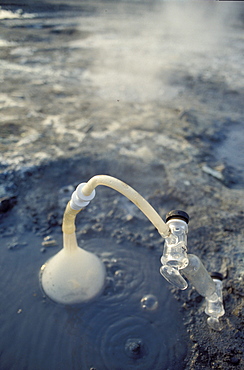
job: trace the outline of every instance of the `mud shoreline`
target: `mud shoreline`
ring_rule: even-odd
[[[86,314],[54,306],[43,298],[38,283],[38,268],[61,247],[61,224],[64,207],[70,193],[79,182],[86,181],[95,174],[103,173],[118,177],[132,186],[146,198],[164,218],[167,212],[175,208],[183,209],[190,215],[189,234],[189,252],[199,256],[209,271],[218,270],[225,276],[223,293],[226,313],[222,320],[223,328],[221,332],[214,332],[207,327],[203,300],[191,287],[186,291],[179,291],[161,282],[175,300],[176,316],[180,320],[177,329],[184,339],[179,351],[184,360],[166,365],[164,369],[243,369],[243,204],[243,88],[241,80],[243,70],[243,20],[231,6],[226,10],[219,12],[221,4],[202,5],[200,13],[190,6],[176,5],[172,8],[156,2],[150,6],[142,2],[69,2],[53,1],[36,3],[18,0],[0,4],[7,11],[0,21],[1,36],[0,41],[0,148],[1,294],[1,314],[4,324],[0,346],[2,353],[0,369],[31,369],[35,361],[33,354],[24,361],[21,351],[28,337],[35,342],[29,351],[38,348],[36,336],[32,337],[30,323],[17,327],[23,314],[34,318],[34,306],[40,317],[40,322],[44,322],[43,308],[49,313],[50,337],[54,341],[57,317],[62,321],[57,330],[61,337],[64,325],[73,346],[68,353],[74,353],[73,368],[80,366],[95,366],[89,361],[75,363],[80,348],[86,348],[78,331],[83,329],[83,318]],[[149,254],[158,261],[162,248],[162,240],[141,213],[119,196],[101,188],[96,203],[92,204],[77,226],[79,242],[84,245],[91,240],[103,239],[111,285],[107,287],[107,296],[121,294],[113,279],[116,266],[111,248],[105,245],[110,242],[127,250],[142,248],[142,256]],[[39,369],[49,369],[48,360],[42,360],[41,351],[36,353]],[[52,248],[42,247],[42,241],[49,235],[57,242]],[[64,369],[71,368],[65,356],[62,363],[52,365]],[[143,369],[141,359],[130,360],[134,367]],[[11,347],[11,330],[16,331],[16,343]],[[105,361],[99,370],[115,368]],[[43,343],[48,339],[39,333],[41,346],[48,352]],[[179,13],[183,23],[172,23],[172,15],[179,19]],[[194,14],[197,22],[186,26]],[[156,283],[155,294],[159,295],[160,283]],[[201,21],[203,16],[210,21],[207,25]],[[92,243],[88,247],[101,254]],[[173,345],[176,352],[180,336]],[[25,325],[29,327],[27,336],[24,332]],[[156,321],[162,330],[159,318],[155,316]],[[16,287],[16,272],[20,281]],[[124,311],[131,315],[130,306]],[[25,260],[28,266],[23,274]],[[160,361],[154,368],[160,369]]]

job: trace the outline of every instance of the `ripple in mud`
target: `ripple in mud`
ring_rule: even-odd
[[[185,350],[184,335],[181,320],[172,296],[158,272],[159,264],[159,257],[155,252],[125,244],[116,248],[112,241],[98,239],[86,243],[86,248],[93,251],[105,250],[108,277],[112,282],[102,297],[91,305],[83,306],[80,310],[69,308],[70,318],[67,328],[69,332],[76,336],[75,346],[77,355],[77,363],[81,368],[112,369],[174,369],[177,363],[177,369],[181,368],[179,364],[184,357]]]
[[[62,242],[61,228],[59,224],[51,227],[47,222],[48,212],[57,212],[59,220],[59,207],[64,208],[63,200],[73,191],[73,185],[78,173],[82,173],[81,178],[85,179],[91,176],[85,171],[103,172],[108,165],[101,161],[86,161],[83,157],[82,164],[78,165],[73,161],[51,165],[36,172],[36,176],[28,177],[28,189],[24,183],[19,185],[18,203],[2,217],[2,227],[0,258],[0,307],[1,329],[0,333],[1,369],[22,370],[26,369],[53,370],[87,369],[108,370],[135,369],[146,370],[181,369],[187,346],[187,337],[177,303],[169,290],[168,285],[159,273],[161,248],[149,248],[148,224],[136,214],[130,222],[123,220],[124,202],[113,202],[113,193],[108,197],[105,188],[106,197],[96,197],[96,201],[77,219],[77,235],[79,245],[89,251],[96,253],[103,261],[106,267],[107,279],[103,294],[92,302],[78,306],[65,306],[56,304],[43,297],[39,284],[38,275],[41,266],[61,248]],[[41,253],[43,238],[50,234],[60,247],[47,248],[45,254]],[[116,164],[116,170],[126,175],[131,173],[128,162]],[[136,188],[148,189],[146,176],[135,177],[135,182],[140,180],[140,185],[132,184]],[[24,248],[7,249],[12,242],[25,244]],[[158,171],[161,187],[162,167]],[[10,234],[5,231],[13,224],[13,229]],[[108,216],[108,212],[111,208],[115,216]],[[141,171],[148,171],[143,163]],[[70,172],[70,168],[76,168],[76,173]],[[103,195],[103,187],[97,192]],[[87,226],[90,232],[83,232]],[[141,237],[138,242],[137,234]],[[118,233],[125,237],[118,237]]]
[[[2,351],[1,362],[4,368],[19,369],[87,369],[94,368],[99,370],[134,369],[146,370],[151,369],[159,370],[180,368],[186,352],[186,336],[177,305],[166,284],[159,273],[159,252],[141,247],[136,247],[131,243],[117,245],[112,239],[96,239],[84,243],[85,249],[95,252],[100,255],[103,260],[107,261],[107,279],[111,282],[105,290],[103,295],[93,302],[80,306],[69,307],[56,304],[47,299],[43,301],[42,294],[38,285],[38,271],[47,256],[40,254],[39,248],[35,248],[42,241],[31,235],[26,240],[26,248],[10,253],[7,248],[2,250],[2,255],[5,265],[12,267],[6,270],[1,269],[1,284],[8,287],[7,294],[1,294],[1,316],[2,320],[0,346]],[[145,309],[141,302],[149,305],[149,309]]]

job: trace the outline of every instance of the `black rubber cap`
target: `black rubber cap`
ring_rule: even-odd
[[[170,220],[171,219],[180,219],[184,221],[188,224],[189,222],[189,216],[186,212],[179,210],[173,210],[169,212],[166,216],[166,222]]]
[[[213,272],[212,271],[211,276],[213,279],[217,279],[222,281],[224,278],[224,277],[221,273],[217,272]]]

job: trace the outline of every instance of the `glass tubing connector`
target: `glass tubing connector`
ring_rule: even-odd
[[[64,214],[62,227],[64,239],[64,246],[63,250],[69,250],[76,240],[75,235],[75,219],[77,214],[85,207],[86,207],[95,196],[95,188],[100,185],[104,185],[113,189],[124,195],[138,207],[152,223],[165,240],[163,254],[161,258],[162,265],[159,271],[166,280],[178,288],[184,290],[188,287],[188,283],[182,275],[182,273],[195,288],[199,294],[205,297],[206,305],[205,312],[209,317],[207,321],[210,327],[215,330],[221,330],[221,325],[218,319],[225,314],[223,305],[222,292],[222,282],[219,277],[220,274],[216,274],[213,280],[198,257],[192,254],[187,254],[187,237],[189,216],[184,211],[173,211],[169,212],[166,218],[166,224],[152,206],[136,191],[128,185],[116,178],[105,175],[98,175],[91,178],[87,183],[83,183],[78,186],[72,195],[71,199],[68,203]]]
[[[163,254],[161,258],[162,267],[160,268],[160,272],[165,279],[175,286],[184,291],[188,286],[187,281],[182,277],[181,273],[183,273],[188,280],[194,287],[201,296],[205,297],[206,305],[205,312],[209,317],[207,320],[208,325],[215,330],[221,330],[221,325],[218,319],[226,313],[223,306],[222,291],[222,276],[218,273],[213,273],[211,277],[198,257],[193,254],[187,254],[187,238],[189,217],[184,211],[170,211],[167,216],[167,220],[166,224],[169,226],[170,234],[165,238],[165,242]]]

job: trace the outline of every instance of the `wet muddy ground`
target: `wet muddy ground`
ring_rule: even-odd
[[[2,5],[0,12],[0,154],[1,304],[0,369],[7,369],[195,369],[243,369],[243,184],[243,4],[211,2],[206,4],[154,2],[150,5],[139,2],[110,2],[54,1],[33,3],[15,0]],[[199,256],[209,271],[221,271],[224,276],[224,301],[226,313],[222,320],[223,330],[215,333],[207,325],[203,300],[192,287],[185,291],[174,290],[159,274],[162,239],[139,210],[123,197],[110,189],[98,188],[96,198],[77,219],[77,233],[79,245],[98,254],[106,264],[107,278],[104,294],[96,301],[82,307],[65,307],[55,304],[44,297],[40,289],[38,275],[41,265],[62,247],[61,221],[65,205],[76,185],[87,180],[95,174],[107,174],[117,177],[131,185],[147,199],[164,219],[167,212],[176,208],[185,210],[190,216],[188,251]],[[142,307],[142,300],[152,294],[147,307]]]

